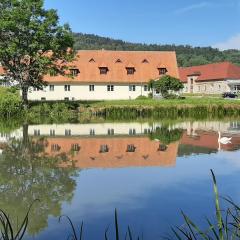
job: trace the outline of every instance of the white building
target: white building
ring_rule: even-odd
[[[240,67],[228,62],[221,62],[223,63],[218,63],[189,67],[179,68],[180,80],[184,83],[184,87],[183,92],[188,93],[214,94],[220,94],[226,92],[234,92],[238,93],[240,90]]]
[[[86,50],[77,52],[76,60],[71,65],[69,72],[73,77],[63,76],[45,76],[44,80],[49,84],[42,90],[38,90],[33,88],[29,90],[29,100],[99,100],[134,99],[141,95],[146,97],[151,92],[148,88],[148,82],[152,79],[157,79],[166,74],[179,78],[176,56],[175,52],[165,52],[133,51],[126,51]]]

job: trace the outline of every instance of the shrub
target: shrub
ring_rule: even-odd
[[[140,100],[149,99],[145,96],[141,95],[136,98],[136,99]]]
[[[9,117],[19,115],[21,114],[23,109],[22,106],[21,100],[18,94],[10,92],[9,90],[0,88],[0,113],[1,117]]]

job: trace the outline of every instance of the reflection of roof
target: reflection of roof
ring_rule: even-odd
[[[78,52],[76,59],[72,64],[81,71],[79,75],[73,79],[69,78],[65,76],[46,76],[45,80],[49,82],[62,82],[67,81],[80,82],[100,82],[98,83],[107,82],[112,82],[129,83],[134,82],[138,83],[143,82],[147,82],[151,79],[155,79],[159,76],[159,72],[156,66],[161,62],[165,65],[168,70],[168,74],[174,77],[178,77],[178,70],[175,52],[169,52],[165,51],[161,52],[149,51],[118,51],[96,50],[83,50]],[[101,75],[97,66],[102,64],[103,62],[109,70],[108,74],[104,75]],[[127,66],[133,66],[137,71],[133,74],[128,76],[126,69]],[[121,59],[123,64],[117,64],[115,59]],[[142,63],[143,59],[148,59],[149,64]],[[94,59],[96,64],[89,63],[89,59]]]
[[[185,131],[180,142],[180,144],[196,146],[203,147],[214,150],[217,150],[219,147],[218,138],[218,134],[217,132],[197,131],[196,132],[196,136],[191,136],[187,135],[187,131],[186,133]],[[221,148],[222,150],[231,151],[240,148],[240,135],[233,135],[232,137],[231,143],[224,145],[225,144],[221,144]]]
[[[47,138],[48,145],[46,151],[48,154],[53,155],[61,153],[68,153],[68,157],[72,160],[76,161],[75,166],[81,168],[113,168],[135,166],[171,166],[175,165],[178,147],[178,142],[170,144],[166,151],[158,151],[160,142],[152,141],[147,137],[135,137],[129,138],[125,137],[113,138],[75,138]],[[73,144],[77,144],[80,148],[79,152],[71,155],[71,149]],[[100,153],[100,148],[102,145],[106,145],[108,149],[108,152]],[[59,152],[53,152],[52,147],[54,144],[59,146]],[[128,146],[134,146],[135,152],[127,152]]]
[[[0,66],[0,75],[3,75],[4,74],[4,70],[2,66]]]
[[[199,76],[196,81],[203,81],[229,79],[240,79],[240,67],[233,64],[229,62],[223,62],[219,63],[216,63],[204,65],[189,67],[185,67],[179,68],[179,72],[180,78],[182,82],[187,82],[188,75],[189,76],[194,75],[199,75]]]

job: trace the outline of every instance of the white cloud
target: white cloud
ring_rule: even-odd
[[[218,48],[221,50],[233,49],[237,49],[240,50],[240,33],[228,39],[224,42],[221,42],[213,45],[213,47]]]
[[[208,2],[202,2],[200,3],[191,5],[181,8],[180,8],[176,10],[175,11],[176,14],[180,14],[192,11],[198,9],[205,8],[210,6],[212,5]]]

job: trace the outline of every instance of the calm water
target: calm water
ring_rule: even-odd
[[[0,208],[6,210],[16,223],[16,217],[23,218],[27,208],[35,199],[40,199],[41,203],[35,203],[31,212],[31,219],[28,231],[30,239],[67,239],[70,229],[65,218],[60,224],[57,219],[61,215],[67,215],[73,220],[74,224],[80,226],[83,219],[85,226],[85,239],[103,239],[105,229],[109,226],[109,236],[114,230],[114,208],[118,209],[120,228],[123,234],[129,224],[137,235],[143,233],[144,239],[158,239],[170,232],[170,226],[179,225],[183,222],[180,213],[181,208],[198,223],[204,227],[203,217],[214,215],[214,205],[210,169],[214,170],[217,178],[221,195],[231,195],[236,202],[240,202],[239,176],[240,172],[240,120],[222,122],[214,121],[193,122],[189,121],[175,123],[170,125],[160,122],[100,123],[82,124],[38,125],[24,126],[18,129],[0,132]],[[222,137],[231,137],[231,143],[223,144],[218,142],[220,130]]]

